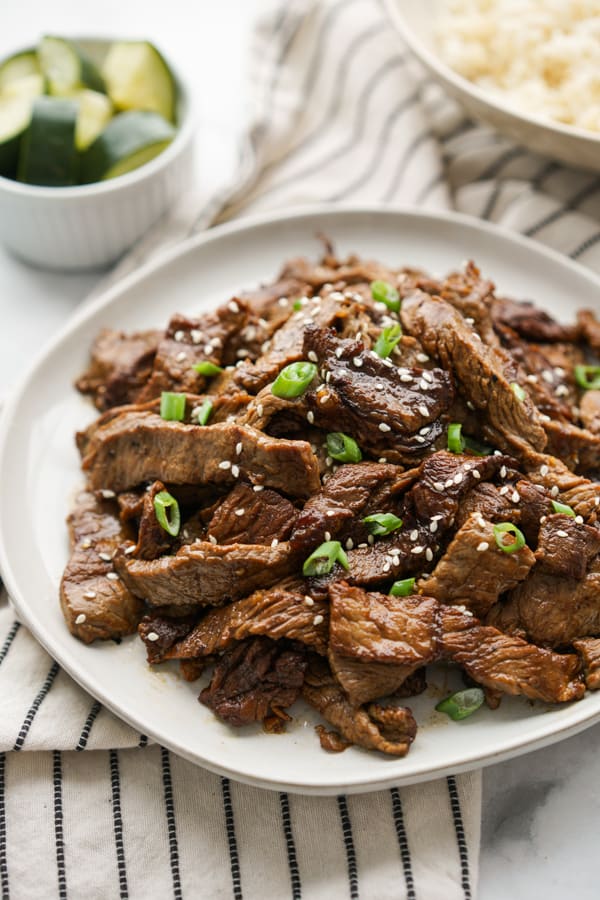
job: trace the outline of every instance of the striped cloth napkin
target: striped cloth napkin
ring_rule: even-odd
[[[478,865],[481,785],[479,772],[406,788],[350,797],[318,798],[260,791],[213,775],[182,760],[126,726],[80,689],[42,650],[4,602],[0,611],[0,885],[3,898],[167,898],[308,898],[362,898],[366,900],[451,900],[475,897]],[[112,282],[156,254],[213,223],[241,215],[315,201],[374,202],[442,209],[451,207],[498,222],[535,237],[600,271],[600,178],[570,170],[528,152],[489,129],[473,123],[418,70],[375,0],[281,0],[267,9],[255,28],[251,52],[249,128],[240,145],[239,165],[234,182],[218,193],[196,192],[147,235],[108,277]]]

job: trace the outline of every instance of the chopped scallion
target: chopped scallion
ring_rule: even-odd
[[[293,363],[283,368],[272,385],[271,389],[274,396],[285,399],[294,398],[302,395],[307,389],[317,374],[317,366],[310,362],[303,361]]]
[[[574,368],[574,377],[579,387],[585,390],[596,389],[600,389],[600,366],[588,365],[576,365]]]
[[[514,394],[521,402],[525,400],[526,396],[525,390],[516,382],[512,382],[510,385],[512,390]]]
[[[401,324],[397,323],[383,329],[378,338],[373,348],[375,353],[382,358],[388,358],[402,337],[402,329]]]
[[[160,415],[164,420],[179,421],[183,421],[185,416],[186,400],[186,395],[182,393],[166,392],[161,392]]]
[[[295,311],[299,311],[301,310],[303,305],[301,299],[297,299],[293,304],[293,310]]]
[[[438,711],[446,713],[449,717],[455,721],[461,720],[471,715],[482,706],[485,698],[484,691],[480,688],[470,688],[456,692],[438,703],[435,708]]]
[[[338,432],[328,433],[326,440],[328,452],[329,456],[338,461],[356,463],[362,460],[362,453],[358,445],[354,439],[343,433]]]
[[[463,426],[459,423],[452,423],[448,426],[447,447],[450,452],[458,454],[463,452],[465,445],[461,432]]]
[[[517,526],[510,522],[504,522],[493,525],[493,529],[494,535],[497,546],[505,553],[514,553],[521,549],[526,543],[524,535]],[[504,540],[505,534],[511,534],[515,539],[507,544]]]
[[[339,541],[327,541],[320,545],[305,561],[303,567],[303,576],[322,576],[330,573],[336,563],[339,563],[344,569],[348,570],[349,566],[347,557]]]
[[[178,502],[171,494],[166,491],[160,491],[154,498],[154,508],[156,517],[160,526],[172,536],[177,536],[180,529],[180,512]]]
[[[376,280],[371,283],[371,293],[374,300],[385,304],[391,311],[398,312],[400,309],[400,298],[398,290],[387,282],[380,280]]]
[[[211,377],[220,373],[223,371],[221,367],[207,360],[205,360],[193,365],[193,369],[200,374],[207,377]]]
[[[362,520],[366,525],[371,534],[379,536],[390,534],[402,527],[403,520],[391,513],[382,513],[380,514],[373,514],[366,517]]]
[[[192,412],[192,418],[195,423],[202,426],[206,425],[209,419],[213,409],[213,404],[211,400],[207,398],[200,406],[195,408]]]
[[[561,503],[553,499],[551,502],[555,513],[562,514],[575,518],[575,512],[572,507],[566,504]]]
[[[415,583],[415,577],[395,581],[390,590],[390,595],[401,597],[412,595]]]

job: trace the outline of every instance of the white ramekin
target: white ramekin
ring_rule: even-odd
[[[0,176],[0,239],[13,254],[27,262],[43,268],[73,271],[104,267],[115,261],[144,234],[191,184],[193,177],[193,143],[195,130],[189,93],[169,60],[179,91],[178,114],[178,133],[169,147],[148,163],[129,173],[109,180],[78,186],[52,188],[24,184]],[[110,43],[91,38],[90,44]]]

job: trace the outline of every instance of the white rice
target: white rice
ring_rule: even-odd
[[[463,76],[496,95],[523,113],[544,116],[566,124],[600,132],[600,0],[441,0],[436,32],[439,50],[443,60]]]

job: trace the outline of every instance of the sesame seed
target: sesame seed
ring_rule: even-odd
[[[223,470],[227,470],[231,468],[231,462],[228,460],[224,460],[220,462],[219,461],[218,467]]]
[[[435,490],[439,492],[443,492],[444,490],[444,484],[438,481],[434,482],[432,486]]]
[[[330,396],[328,392],[323,392],[319,397],[319,402],[323,405],[327,403],[330,398]]]
[[[368,544],[365,542],[361,542],[363,543],[359,543],[358,546],[359,549],[363,549],[368,547]]]
[[[228,304],[228,309],[234,314],[240,312],[239,307],[235,300],[231,300]]]
[[[343,354],[343,349],[342,347],[338,347],[335,351],[335,355],[339,360]]]
[[[325,618],[321,615],[319,614],[314,617],[313,622],[314,625],[317,626],[323,623],[324,619]]]
[[[101,489],[100,493],[103,499],[111,499],[115,498],[116,494],[113,490],[105,489]]]
[[[133,544],[126,548],[124,552],[126,555],[130,555],[135,552],[137,546]]]
[[[386,358],[382,358],[379,362],[389,368],[393,368],[394,364],[390,359]]]
[[[431,549],[432,548],[427,548],[425,552],[425,556],[427,560],[427,561],[431,562],[433,559],[433,553]]]
[[[387,458],[385,457],[380,457],[378,460],[379,463],[383,464],[387,463]]]
[[[475,469],[472,472],[473,477],[477,480],[481,479],[481,475],[479,471]]]
[[[241,348],[236,351],[236,356],[241,360],[245,359],[246,357],[250,355],[250,351],[246,348]]]
[[[112,558],[111,554],[103,552],[99,552],[98,555],[100,559],[107,562],[111,561]]]
[[[554,381],[554,377],[553,373],[549,370],[543,370],[541,373],[542,379],[551,385]]]
[[[317,354],[314,351],[310,350],[307,355],[309,360],[317,364],[318,360]]]
[[[596,496],[594,499],[594,505],[596,506],[600,505],[600,497]]]
[[[485,541],[483,541],[478,544],[477,548],[476,548],[478,552],[484,552],[488,550],[489,548],[489,543]]]
[[[551,492],[550,490],[551,496],[555,497],[558,496],[559,492],[559,490],[558,486],[554,485],[551,490]]]
[[[432,521],[429,526],[429,529],[431,533],[435,533],[436,532],[438,528],[438,524],[436,521]]]
[[[185,336],[185,332],[181,330],[177,330],[174,334],[174,341],[178,342],[182,342],[183,341]]]
[[[389,572],[391,568],[391,564],[390,562],[386,562],[383,566],[383,572]]]
[[[422,444],[426,442],[426,438],[420,435],[416,435],[415,438],[416,442]]]
[[[106,574],[106,578],[111,581],[118,581],[119,577],[117,573],[113,572],[109,572]]]
[[[329,371],[327,371],[325,375],[325,381],[326,383],[330,383],[332,373]]]
[[[354,542],[353,542],[352,538],[348,538],[345,544],[345,548],[348,550],[352,550],[354,546]]]
[[[181,362],[182,362],[187,359],[187,355],[185,351],[182,351],[176,355],[176,361]]]
[[[87,538],[82,541],[81,546],[84,549],[89,549],[92,545],[92,541],[88,538]]]
[[[433,383],[434,379],[432,374],[428,371],[424,371],[422,374],[423,379],[429,383]]]
[[[465,317],[465,321],[469,326],[473,326],[475,324],[475,320],[471,317]]]
[[[87,618],[85,614],[79,614],[75,620],[75,625],[79,625],[83,624],[86,620],[86,618]]]
[[[212,342],[208,342],[203,348],[204,352],[208,355],[212,354],[213,350],[213,346]]]
[[[411,548],[411,553],[415,554],[419,554],[423,552],[425,548],[422,546],[418,546]]]
[[[358,368],[362,367],[363,365],[363,360],[359,357],[354,357],[353,360],[354,365]]]
[[[550,422],[551,420],[550,416],[540,413],[540,419],[545,422]]]
[[[429,387],[428,383],[423,380],[422,379],[419,383],[419,387],[421,390],[425,390],[425,391],[429,389]]]
[[[258,403],[256,406],[256,410],[259,417],[263,417],[264,408],[262,403]]]
[[[554,394],[558,397],[563,397],[568,396],[569,392],[569,390],[567,386],[563,384],[564,385],[559,385],[555,390]]]
[[[544,524],[547,520],[547,516],[546,515],[542,515],[539,520],[540,524]]]
[[[445,483],[445,487],[448,488],[452,486],[453,484],[453,478],[449,478]]]
[[[159,635],[155,632],[149,632],[146,637],[148,641],[153,642],[158,641],[159,639]]]
[[[535,374],[531,374],[526,376],[526,380],[530,383],[534,384],[538,382],[538,378]]]
[[[413,379],[411,375],[407,374],[404,374],[400,375],[400,380],[405,383],[411,382]]]
[[[474,334],[473,332],[473,337],[478,340],[480,341],[482,340],[480,335],[479,334],[475,332]]]
[[[217,544],[217,540],[215,536],[213,535],[208,535],[208,539],[211,544],[215,545]]]
[[[378,427],[380,431],[386,433],[391,431],[391,427],[387,424],[383,422],[381,423],[380,423]]]
[[[547,475],[549,471],[549,469],[548,465],[542,465],[540,469],[540,475],[543,477]]]
[[[331,541],[331,532],[329,531],[325,531],[324,534],[325,541],[327,542]]]
[[[263,489],[264,491],[264,485],[254,485],[253,487],[253,491],[256,492],[261,492]]]
[[[280,297],[277,304],[283,308],[287,307],[289,305],[289,301],[287,297]]]
[[[374,535],[370,534],[369,534],[367,538],[368,545],[373,545],[375,541],[375,539]]]
[[[506,485],[501,488],[500,487],[499,493],[500,495],[504,495],[507,494],[510,489],[511,488],[507,485]]]
[[[313,412],[309,410],[306,416],[307,420],[310,424],[314,424],[315,419],[314,418],[314,414]]]
[[[418,531],[419,530],[415,529],[411,531],[409,536],[410,540],[414,542],[418,539]]]
[[[87,599],[95,599],[97,595],[95,591],[88,590],[83,593],[83,596]]]
[[[512,502],[517,503],[521,500],[520,495],[518,491],[514,490],[511,496],[511,498]]]
[[[454,484],[458,485],[459,484],[463,481],[463,477],[464,477],[462,472],[458,472],[454,477],[453,482],[454,480]]]
[[[559,529],[556,531],[556,535],[564,538],[568,537],[568,533],[565,531],[561,529]]]
[[[500,477],[504,479],[507,475],[507,469],[505,465],[503,465],[500,470]]]
[[[582,516],[579,515],[575,517],[574,521],[578,524],[583,524],[584,521]]]
[[[304,595],[304,603],[308,606],[310,607],[314,605],[314,601],[313,598],[308,595]]]
[[[232,465],[231,467],[231,471],[234,478],[235,478],[239,477],[240,471],[238,466],[236,465]]]
[[[555,374],[559,377],[564,377],[566,373],[565,374],[565,370],[561,367],[557,365],[554,369]]]
[[[261,345],[261,352],[264,353],[268,352],[270,348],[270,340],[265,340]]]
[[[466,403],[467,407],[471,410],[474,410],[475,408],[475,407],[471,400],[467,400]]]
[[[243,447],[242,443],[241,441],[236,444],[235,451],[236,455],[241,455]]]
[[[416,359],[420,362],[425,362],[429,361],[429,356],[426,354],[421,352],[416,354]]]
[[[277,538],[274,538],[271,543],[271,547],[274,548],[276,548],[277,547],[279,542]]]
[[[418,408],[419,412],[424,416],[427,416],[429,413],[427,406],[424,404],[420,404]]]
[[[234,514],[239,517],[243,516],[245,513],[245,508],[239,508],[234,511]]]

